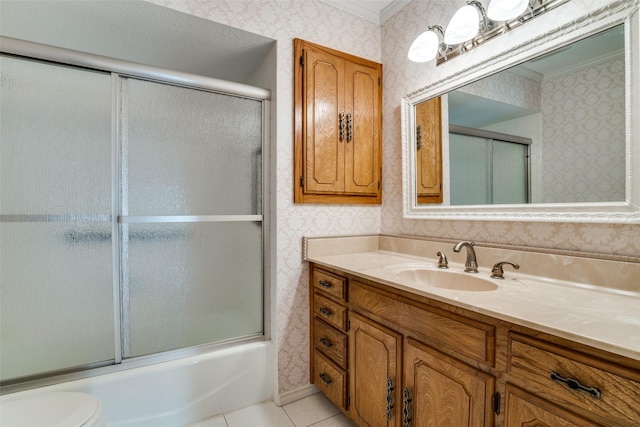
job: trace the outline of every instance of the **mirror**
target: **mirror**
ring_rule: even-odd
[[[595,222],[640,222],[639,190],[630,177],[639,173],[638,107],[638,80],[630,70],[638,68],[637,47],[638,17],[627,12],[605,23],[600,22],[561,42],[555,40],[576,30],[557,29],[558,35],[547,34],[544,43],[533,39],[523,47],[525,61],[511,59],[505,54],[492,61],[485,72],[469,72],[463,76],[442,81],[403,99],[403,127],[404,215],[409,218],[572,221]]]

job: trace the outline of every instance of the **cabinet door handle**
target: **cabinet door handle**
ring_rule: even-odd
[[[318,375],[323,381],[324,382],[328,385],[332,383],[332,380],[324,373],[322,373]]]
[[[347,142],[349,142],[353,140],[353,120],[352,113],[348,113],[347,116]]]
[[[331,282],[330,281],[320,280],[319,283],[319,285],[325,288],[331,288],[333,286]]]
[[[346,113],[342,112],[339,115],[339,127],[340,137],[339,137],[341,142],[345,140],[346,135],[345,118],[345,114]]]
[[[402,426],[405,427],[410,427],[411,418],[410,416],[409,405],[411,402],[410,394],[408,388],[405,388],[403,392],[403,422]]]
[[[322,344],[328,348],[332,347],[332,343],[327,339],[323,337],[319,340]]]
[[[334,313],[333,312],[325,307],[320,307],[319,311],[326,316],[330,316]]]
[[[392,381],[390,377],[388,377],[387,380],[387,420],[391,420],[392,418],[392,411],[394,406],[393,403],[393,393],[394,389]]]
[[[561,383],[565,385],[572,390],[585,392],[589,394],[592,398],[597,399],[601,399],[601,392],[599,388],[585,386],[575,379],[567,377],[562,376],[556,372],[551,372],[549,376],[551,380]]]
[[[416,147],[418,151],[421,150],[422,140],[422,126],[420,125],[418,125],[416,131]]]

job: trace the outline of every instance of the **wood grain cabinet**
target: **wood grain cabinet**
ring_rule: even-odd
[[[294,47],[295,54],[294,101],[295,106],[294,123],[294,202],[299,203],[332,203],[381,204],[381,135],[382,65],[371,61],[295,38]]]
[[[492,411],[492,401],[495,389],[495,381],[494,377],[435,350],[421,342],[409,339],[405,353],[404,376],[405,387],[403,391],[404,401],[403,412],[409,425],[417,427],[438,426],[453,426],[486,427],[493,426],[494,415]]]
[[[357,426],[378,427],[562,427],[577,426],[640,427],[640,361],[627,358],[471,311],[336,270],[311,264],[310,277],[312,354],[311,379]]]
[[[347,330],[348,326],[346,302],[347,279],[340,275],[317,268],[312,268],[310,280],[311,333],[311,357],[312,361],[311,370],[311,380],[337,407],[346,412],[348,405],[348,396],[347,357],[348,343]]]
[[[640,371],[636,369],[629,369],[620,364],[574,350],[569,342],[564,346],[516,333],[509,333],[509,362],[507,366],[508,383],[526,388],[530,391],[529,395],[516,392],[514,387],[507,395],[507,426],[521,426],[531,416],[523,414],[523,410],[537,408],[541,411],[554,413],[556,417],[565,417],[576,425],[604,425],[612,427],[635,426],[640,425]],[[586,422],[571,420],[579,417],[575,413],[583,416]],[[531,394],[538,396],[537,400],[531,397]]]
[[[402,336],[398,333],[356,313],[350,315],[349,347],[350,359],[349,367],[350,383],[349,391],[350,395],[349,416],[358,426],[400,426],[399,399],[402,382],[401,378]]]
[[[437,97],[419,104],[415,106],[416,128],[415,132],[416,142],[416,188],[418,204],[433,203],[442,203],[443,199],[442,180],[442,125],[441,98]]]

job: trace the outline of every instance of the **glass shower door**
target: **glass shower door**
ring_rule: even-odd
[[[262,234],[261,189],[262,175],[262,101],[134,79],[121,79],[122,196],[121,216],[123,327],[123,357],[127,358],[196,345],[262,334],[263,329]]]
[[[504,141],[472,135],[460,134],[451,132],[449,136],[451,199],[451,205],[515,204],[528,203],[530,199],[529,192],[528,146],[524,144]]]
[[[115,354],[111,200],[111,75],[10,57],[1,56],[0,197],[0,364],[1,380],[5,381],[49,371],[58,371],[80,366],[112,362]]]

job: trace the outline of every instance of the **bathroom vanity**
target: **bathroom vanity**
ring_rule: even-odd
[[[463,256],[452,252],[455,242],[422,240],[396,236],[361,236],[357,237],[305,239],[305,257],[310,263],[311,381],[358,426],[513,426],[536,425],[567,426],[640,426],[640,316],[637,309],[640,299],[636,283],[640,275],[640,263],[615,260],[588,259],[564,254],[549,254],[477,246],[479,273],[464,273]],[[505,268],[504,279],[491,279],[489,266],[507,260],[521,264],[518,273]],[[451,262],[448,269],[438,269],[436,251],[441,251],[458,262]],[[583,274],[579,283],[569,280]],[[537,270],[548,271],[543,278]]]

